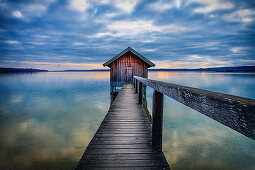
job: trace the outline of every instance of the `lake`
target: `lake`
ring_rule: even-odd
[[[73,169],[80,159],[86,147],[92,138],[108,110],[110,105],[110,72],[41,72],[43,73],[23,74],[0,74],[0,169],[14,169],[18,168],[25,169]],[[172,169],[255,169],[255,141],[246,137],[219,123],[181,104],[170,98],[165,96],[164,107],[163,151]],[[251,98],[255,99],[255,74],[251,73],[217,73],[195,72],[149,72],[149,78],[173,83],[188,86]],[[152,95],[153,90],[147,86],[147,98],[148,108],[151,114]]]

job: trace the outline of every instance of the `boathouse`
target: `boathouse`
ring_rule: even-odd
[[[133,79],[133,76],[137,76],[147,78],[148,76],[148,69],[149,67],[153,67],[156,65],[146,58],[130,47],[128,47],[114,57],[109,60],[102,65],[110,68],[110,78],[111,86],[114,87],[120,87],[124,84],[128,83],[132,83]]]

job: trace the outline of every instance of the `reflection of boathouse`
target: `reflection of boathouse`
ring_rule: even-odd
[[[149,67],[153,67],[156,65],[150,61],[130,47],[128,47],[120,53],[102,65],[104,66],[108,66],[110,69],[110,79],[112,90],[113,92],[116,87],[121,87],[123,84],[128,83],[132,83],[133,79],[133,76],[145,77],[146,79],[148,76],[148,69]]]

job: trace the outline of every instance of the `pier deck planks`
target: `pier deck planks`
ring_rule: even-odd
[[[84,153],[76,168],[77,170],[80,169],[170,169],[164,155],[161,151],[156,151],[152,149],[151,140],[151,125],[143,109],[141,104],[138,104],[138,95],[134,93],[133,85],[128,84],[123,86],[96,133]]]

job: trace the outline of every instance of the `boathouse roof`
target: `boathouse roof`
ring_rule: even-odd
[[[110,64],[122,56],[128,52],[130,52],[137,56],[137,57],[146,63],[151,67],[154,67],[155,65],[155,64],[151,62],[151,61],[146,58],[130,47],[129,47],[125,49],[117,55],[109,60],[102,65],[104,66],[108,66],[108,68]]]

